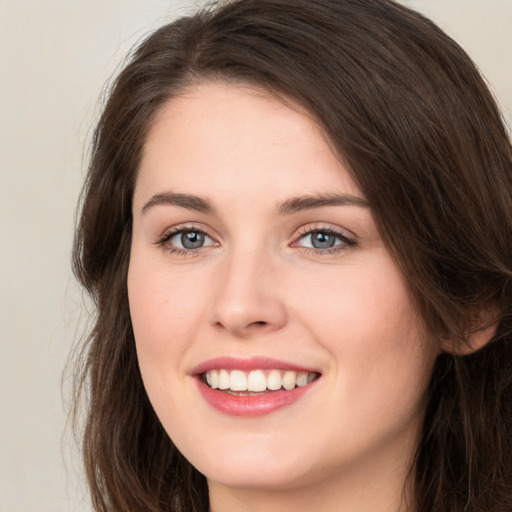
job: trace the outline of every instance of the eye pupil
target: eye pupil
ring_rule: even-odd
[[[333,247],[335,244],[336,238],[334,235],[324,232],[319,231],[311,233],[311,242],[313,247],[319,249],[324,249]]]
[[[189,231],[181,233],[181,242],[184,248],[188,249],[192,249],[202,247],[204,243],[204,234],[200,232],[196,231]]]

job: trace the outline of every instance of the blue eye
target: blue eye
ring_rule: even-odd
[[[160,245],[165,246],[172,252],[184,252],[197,250],[207,246],[212,246],[217,244],[212,239],[201,230],[196,228],[180,228],[164,235],[159,242]]]
[[[314,229],[303,233],[302,235],[294,245],[320,252],[334,252],[348,247],[352,247],[356,245],[355,241],[336,231],[329,229]]]
[[[320,231],[315,231],[308,235],[312,247],[318,249],[327,249],[331,248],[335,246],[337,241],[337,237],[331,233],[324,232]]]
[[[172,238],[171,241],[175,238],[177,238],[181,244],[182,247],[186,249],[195,249],[203,246],[205,242],[205,234],[201,232],[197,231],[183,231],[185,232],[179,233]]]

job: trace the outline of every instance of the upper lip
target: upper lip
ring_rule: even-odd
[[[206,360],[195,367],[190,374],[198,375],[214,369],[220,369],[233,370],[235,369],[247,371],[262,369],[275,369],[313,372],[320,373],[318,370],[306,367],[290,362],[267,357],[238,358],[238,357],[223,356]]]

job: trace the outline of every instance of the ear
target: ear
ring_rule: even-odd
[[[493,320],[487,321],[483,323],[479,323],[479,326],[471,331],[466,341],[455,345],[450,345],[446,344],[445,351],[452,353],[454,355],[458,355],[463,356],[471,354],[479,350],[489,343],[495,334],[499,323],[493,315]]]

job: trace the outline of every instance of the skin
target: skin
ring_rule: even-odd
[[[145,147],[133,201],[133,234],[128,281],[129,301],[141,372],[150,399],[166,431],[183,454],[208,478],[212,511],[319,511],[372,512],[415,510],[402,502],[404,487],[424,411],[424,397],[437,351],[426,343],[403,277],[379,235],[369,205],[327,143],[319,127],[299,108],[291,108],[263,91],[240,85],[202,82],[165,104],[152,124]],[[211,407],[201,395],[192,369],[206,360],[219,356],[277,358],[318,372],[320,377],[298,401],[263,416],[249,418],[226,415]],[[359,200],[352,204],[333,204],[280,212],[278,205],[298,196],[343,194]],[[165,238],[176,229],[205,232],[204,246],[184,252],[180,249],[180,234]],[[215,211],[198,211],[196,203],[171,204],[154,199],[171,192],[199,196]],[[310,231],[337,231],[331,251],[314,248]]]

